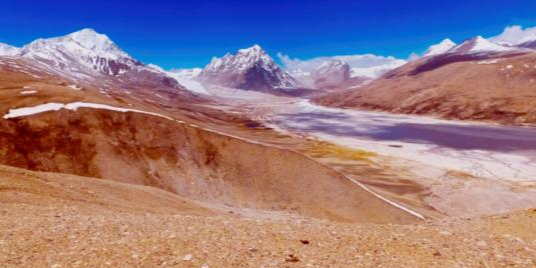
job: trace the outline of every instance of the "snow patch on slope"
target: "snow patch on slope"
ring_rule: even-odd
[[[490,60],[486,60],[478,61],[477,64],[482,65],[487,65],[494,64],[499,62],[499,59],[492,59]]]
[[[52,111],[57,111],[61,109],[65,109],[75,111],[80,108],[88,108],[99,109],[122,112],[133,112],[145,114],[162,117],[170,120],[174,120],[172,118],[156,113],[149,112],[135,109],[121,108],[104,104],[81,102],[75,102],[67,104],[57,103],[49,103],[38,105],[33,107],[29,107],[14,109],[10,109],[8,113],[3,116],[4,119],[23,117],[42,113]]]
[[[35,94],[39,91],[35,90],[24,90],[19,93],[22,95],[30,95]]]

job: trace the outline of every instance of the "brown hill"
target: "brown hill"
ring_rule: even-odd
[[[76,111],[63,109],[26,116],[0,120],[0,163],[37,171],[64,173],[156,187],[177,194],[182,197],[210,203],[216,206],[227,206],[292,212],[307,216],[344,221],[379,222],[415,222],[418,218],[385,202],[331,169],[293,151],[265,145],[242,138],[223,134],[229,126],[238,127],[246,122],[241,118],[200,106],[194,107],[187,104],[178,104],[174,106],[155,105],[152,99],[144,100],[136,96],[112,92],[102,95],[98,90],[89,87],[82,90],[71,90],[68,85],[54,83],[61,78],[36,79],[22,73],[4,71],[7,75],[0,81],[2,102],[0,109],[2,115],[8,114],[11,109],[35,106],[46,103],[71,103],[79,101],[132,109],[154,113],[150,115],[137,112],[123,112],[89,108],[80,108]],[[37,92],[27,95],[19,93],[29,88]]]
[[[536,58],[536,53],[515,53],[484,55],[469,55],[447,54],[434,57],[427,57],[407,64],[388,73],[379,79],[357,90],[333,93],[316,98],[315,101],[321,104],[334,107],[375,110],[379,110],[397,113],[428,115],[449,119],[476,120],[489,121],[509,124],[536,123]]]
[[[38,172],[0,165],[0,202],[6,206],[14,206],[22,204],[44,208],[52,208],[63,206],[73,208],[79,214],[94,213],[104,209],[121,213],[143,213],[199,215],[217,215],[218,213],[199,204],[160,189],[145,186],[128,184],[111,181],[65,174]]]
[[[162,118],[145,115],[84,109],[75,112],[69,111],[52,112],[24,118],[0,121],[0,163],[40,171],[57,172],[88,176],[135,184],[154,186],[191,199],[238,207],[291,211],[309,216],[347,221],[396,222],[412,222],[416,218],[380,200],[352,183],[341,175],[297,153],[291,151],[269,147],[225,136]]]

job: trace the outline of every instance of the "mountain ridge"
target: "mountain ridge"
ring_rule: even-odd
[[[275,63],[275,61],[258,45],[256,44],[251,47],[239,50],[234,54],[227,53],[221,58],[214,57],[210,63],[204,68],[198,76],[198,78],[206,82],[217,84],[222,86],[242,89],[247,90],[270,91],[279,91],[286,92],[301,88],[296,80]]]

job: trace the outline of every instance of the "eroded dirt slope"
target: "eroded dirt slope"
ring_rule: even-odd
[[[188,198],[239,207],[290,211],[309,216],[345,221],[394,222],[412,222],[417,218],[375,197],[336,172],[297,153],[220,135],[191,125],[149,115],[105,111],[96,109],[82,108],[77,111],[63,110],[0,121],[0,161],[5,164],[33,170],[67,173],[100,178],[135,184],[154,186]]]
[[[36,206],[53,213],[59,206],[75,214],[97,213],[102,210],[133,213],[141,213],[203,215],[218,215],[214,211],[202,205],[180,197],[174,194],[152,187],[120,183],[111,181],[64,174],[38,172],[0,165],[0,202],[4,207],[26,205],[31,207]]]

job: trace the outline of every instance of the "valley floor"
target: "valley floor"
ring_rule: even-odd
[[[219,98],[223,108],[239,113],[244,113],[281,133],[338,145],[350,150],[370,153],[367,165],[376,167],[377,172],[369,173],[352,166],[363,166],[363,161],[351,162],[324,156],[312,155],[317,160],[323,162],[365,184],[383,195],[406,204],[424,202],[440,214],[458,217],[467,217],[507,212],[518,209],[536,207],[536,166],[531,163],[536,162],[536,127],[507,126],[478,122],[441,120],[428,117],[328,108],[312,104],[304,99],[272,96],[260,93],[208,87],[207,91]],[[402,187],[395,188],[382,173],[380,177],[378,173],[390,172],[401,178],[414,182],[417,186],[412,196],[400,193]]]

